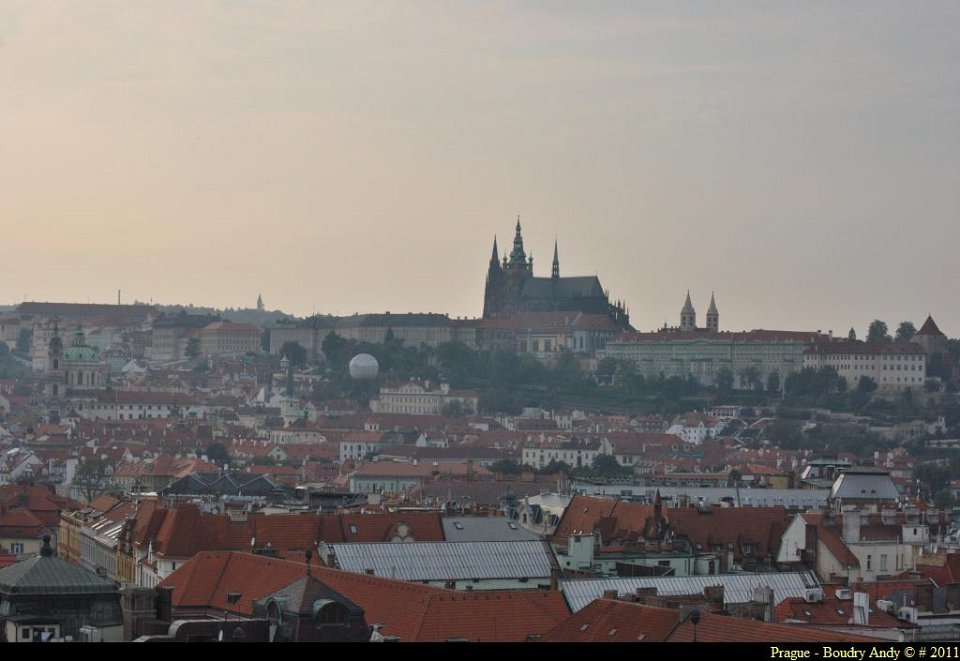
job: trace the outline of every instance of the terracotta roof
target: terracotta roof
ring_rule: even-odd
[[[11,538],[40,538],[47,530],[45,523],[27,509],[21,508],[4,509],[0,507],[0,537]]]
[[[735,508],[712,508],[702,511],[697,508],[668,508],[664,506],[661,513],[675,536],[688,538],[696,550],[708,551],[717,546],[733,551],[738,558],[747,555],[763,557],[775,551],[790,519],[784,507],[752,507],[747,517],[743,510]],[[554,535],[555,541],[564,541],[570,534],[599,532],[601,545],[619,545],[626,541],[635,541],[645,538],[649,528],[656,525],[654,505],[632,503],[628,501],[579,496],[573,498],[564,513]]]
[[[850,550],[842,538],[842,529],[838,529],[835,525],[828,525],[824,520],[823,513],[808,513],[800,515],[806,522],[817,526],[818,538],[841,565],[847,567],[859,567],[859,560]]]
[[[439,513],[363,514],[351,513],[288,515],[251,515],[246,522],[232,522],[227,515],[201,514],[194,504],[182,504],[174,508],[159,508],[154,501],[147,501],[141,507],[134,525],[134,543],[143,550],[152,542],[155,554],[186,559],[204,551],[236,551],[249,549],[254,539],[258,548],[268,545],[282,555],[296,554],[321,542],[388,542],[396,533],[397,526],[403,522],[409,527],[411,536],[418,541],[444,541]]]
[[[829,626],[855,626],[859,628],[884,629],[895,629],[910,625],[899,620],[894,616],[871,607],[868,625],[853,625],[853,600],[839,600],[836,596],[836,591],[846,587],[839,585],[823,585],[824,598],[822,602],[811,603],[801,598],[788,598],[776,605],[774,613],[777,622],[785,622],[789,619],[791,624],[807,624]]]
[[[818,642],[835,641],[866,642],[874,639],[805,626],[790,626],[703,612],[696,627],[690,620],[680,621],[680,611],[608,599],[597,599],[539,638],[540,642],[692,642],[695,634],[697,642]]]
[[[453,592],[416,584],[313,566],[310,571],[313,577],[364,609],[366,622],[384,624],[383,634],[399,636],[401,641],[439,641],[454,638],[492,642],[522,641],[530,634],[542,633],[563,619],[569,613],[561,593],[536,591],[508,592],[493,591]],[[305,573],[305,563],[282,560],[242,553],[207,552],[199,554],[165,580],[161,585],[173,587],[173,607],[181,612],[201,610],[224,611],[250,615],[254,602],[300,579]],[[241,597],[236,606],[227,605],[227,592],[241,592]]]

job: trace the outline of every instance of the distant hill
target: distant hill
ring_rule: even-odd
[[[228,308],[220,309],[205,306],[183,305],[158,305],[153,305],[158,311],[168,314],[177,314],[182,310],[189,314],[203,314],[218,315],[227,320],[239,323],[250,323],[259,327],[274,324],[281,320],[288,319],[299,321],[298,317],[286,313],[281,310],[263,311],[249,308],[243,309]]]

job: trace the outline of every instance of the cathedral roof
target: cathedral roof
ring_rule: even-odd
[[[685,314],[689,313],[691,314],[695,312],[692,303],[689,291],[688,289],[685,302],[681,312]]]
[[[524,283],[520,293],[521,298],[543,298],[560,297],[564,298],[605,297],[603,289],[597,276],[579,276],[575,277],[548,278],[536,277],[527,279]]]
[[[707,313],[713,315],[718,314],[718,310],[715,302],[715,298],[712,292],[709,308]],[[688,295],[689,297],[689,292]]]

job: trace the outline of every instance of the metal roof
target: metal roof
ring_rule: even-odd
[[[890,477],[886,472],[868,472],[856,471],[848,469],[841,474],[834,484],[831,494],[832,498],[837,498],[853,500],[885,500],[894,501],[898,500],[900,495]]]
[[[442,521],[445,539],[449,542],[491,542],[514,541],[536,541],[540,539],[539,535],[523,528],[516,522],[504,517],[444,517]]]
[[[543,578],[551,576],[552,554],[542,541],[509,541],[505,542],[439,542],[327,544],[327,551],[335,554],[337,567],[355,573],[366,573],[370,570],[377,576],[410,581],[440,581],[453,580]]]
[[[61,595],[117,592],[117,588],[114,582],[85,569],[71,564],[59,558],[39,555],[34,557],[0,569],[0,594],[8,595],[27,594],[57,594]]]
[[[616,590],[620,594],[635,594],[637,588],[656,587],[658,596],[690,595],[702,594],[705,587],[724,585],[724,604],[749,603],[753,598],[754,588],[770,586],[774,592],[774,604],[778,603],[787,598],[803,598],[805,589],[820,585],[814,573],[808,572],[759,573],[755,574],[744,573],[681,577],[656,577],[612,578],[581,580],[566,579],[561,581],[561,589],[571,610],[575,613],[602,596],[605,590]]]

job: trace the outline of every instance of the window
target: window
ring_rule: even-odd
[[[867,554],[866,559],[866,570],[868,571],[872,570],[872,555]]]
[[[10,544],[11,552],[15,555],[22,555],[24,552],[24,547],[23,543],[14,542]]]
[[[886,554],[881,554],[880,557],[880,571],[887,571],[888,557]]]

